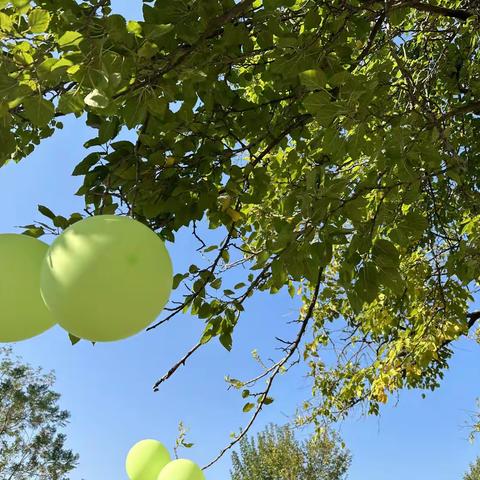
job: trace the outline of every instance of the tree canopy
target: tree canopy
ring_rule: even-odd
[[[231,476],[232,480],[342,480],[346,478],[346,474],[351,462],[351,456],[348,450],[342,445],[341,441],[335,434],[326,431],[302,441],[297,440],[294,432],[290,426],[269,425],[266,429],[257,434],[255,438],[243,438],[239,444],[239,453],[233,452],[232,457],[232,467]]]
[[[480,458],[477,458],[469,467],[468,471],[464,474],[463,480],[478,480],[480,477]]]
[[[54,376],[35,369],[12,356],[11,351],[4,349],[0,350],[0,478],[12,480],[68,480],[68,474],[76,467],[78,456],[65,447],[66,436],[58,431],[68,423],[69,413],[58,406],[60,395],[52,390]]]
[[[251,297],[261,291],[287,291],[302,300],[296,337],[283,341],[284,355],[257,378],[231,381],[242,391],[252,422],[271,399],[273,381],[296,361],[299,351],[311,371],[313,394],[304,409],[305,421],[340,418],[358,403],[374,414],[390,395],[403,388],[436,389],[452,354],[451,343],[468,334],[480,316],[470,308],[480,274],[479,131],[480,114],[479,5],[475,0],[174,0],[143,1],[143,21],[130,21],[112,12],[108,0],[81,2],[70,0],[0,0],[0,74],[1,162],[22,160],[43,140],[62,127],[61,118],[71,114],[97,131],[72,174],[85,178],[79,191],[90,214],[124,212],[145,223],[165,239],[173,242],[178,231],[189,229],[200,246],[199,263],[176,275],[177,298],[160,324],[185,311],[206,322],[202,339],[155,385],[155,389],[204,344],[216,338],[229,350],[232,346],[232,333]],[[67,218],[40,207],[53,223],[27,225],[27,234],[38,236],[48,229],[63,229],[82,217],[78,212]],[[217,245],[206,245],[199,234],[201,225],[216,231]],[[334,344],[337,362],[326,362],[322,351]],[[231,284],[231,271],[243,279]],[[126,128],[136,140],[125,138]]]

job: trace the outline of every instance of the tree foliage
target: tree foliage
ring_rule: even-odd
[[[476,461],[471,464],[468,470],[465,474],[463,478],[463,480],[476,480],[480,479],[480,458],[477,458]]]
[[[1,349],[0,365],[0,478],[12,480],[68,480],[67,474],[75,468],[78,458],[71,450],[65,448],[66,436],[58,431],[68,423],[69,413],[58,406],[60,395],[52,390],[54,379],[53,374],[45,374],[14,358],[9,350]]]
[[[301,442],[296,439],[294,432],[288,425],[284,426],[270,425],[254,438],[243,438],[239,444],[239,453],[233,452],[232,457],[232,468],[231,476],[232,480],[343,480],[350,465],[351,459],[350,453],[341,443],[338,437],[332,433],[324,432]]]
[[[73,0],[1,0],[0,7],[1,64],[0,69],[1,159],[19,161],[33,151],[36,145],[62,127],[61,118],[71,114],[97,131],[72,174],[84,177],[80,190],[90,214],[125,212],[148,225],[164,239],[174,242],[177,232],[190,228],[200,246],[199,262],[175,277],[178,296],[164,322],[186,311],[206,323],[202,339],[156,385],[171,376],[202,345],[217,337],[226,349],[232,348],[232,333],[250,297],[261,291],[287,291],[303,300],[296,337],[284,343],[285,355],[256,378],[267,383],[254,391],[255,379],[233,381],[242,391],[254,421],[262,407],[271,402],[271,387],[276,377],[294,363],[299,349],[312,372],[313,396],[305,405],[305,420],[341,417],[359,403],[375,414],[391,394],[402,388],[436,389],[451,356],[451,343],[468,333],[480,316],[469,310],[480,273],[479,148],[480,77],[479,46],[479,5],[475,0],[171,0],[143,1],[143,21],[130,21],[111,11],[108,0],[77,2]],[[62,229],[82,217],[77,212],[67,219],[41,207],[54,226],[27,225],[27,233],[37,236],[49,228]],[[219,242],[206,246],[196,227],[215,229]],[[338,354],[336,362],[326,362],[322,351],[333,343]],[[230,284],[232,269],[238,282]]]

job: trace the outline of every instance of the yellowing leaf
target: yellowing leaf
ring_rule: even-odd
[[[127,31],[136,35],[137,36],[141,36],[142,34],[142,28],[139,22],[130,20],[127,25]]]
[[[12,27],[12,21],[10,16],[2,12],[0,12],[0,30],[6,32],[7,32],[11,31]]]
[[[30,4],[30,0],[12,0],[12,2],[13,6],[17,8],[21,8],[25,7]]]
[[[83,38],[82,34],[78,32],[72,31],[66,31],[58,40],[58,45],[63,49],[69,49],[73,47],[77,47],[80,42]]]
[[[227,213],[233,221],[234,222],[236,222],[242,219],[242,214],[239,212],[231,208],[228,208],[226,211]]]

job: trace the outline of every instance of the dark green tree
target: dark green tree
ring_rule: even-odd
[[[340,480],[344,479],[351,462],[351,456],[338,437],[332,432],[323,431],[303,441],[297,440],[294,432],[290,426],[269,425],[265,430],[261,432],[254,438],[243,437],[239,444],[239,452],[232,453],[232,469],[231,474],[232,480]]]
[[[469,469],[465,474],[463,478],[463,480],[480,480],[480,457],[479,457],[470,465]]]
[[[59,431],[68,423],[69,413],[58,406],[60,395],[51,389],[55,381],[53,374],[46,374],[13,357],[10,350],[0,349],[0,478],[7,480],[68,480],[67,474],[76,467],[78,456],[65,447],[66,436]]]

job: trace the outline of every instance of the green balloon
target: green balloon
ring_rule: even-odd
[[[160,472],[158,476],[157,480],[205,480],[205,476],[199,466],[190,460],[184,459],[177,459],[167,464]]]
[[[0,342],[14,342],[30,338],[40,334],[50,328],[56,323],[44,303],[40,294],[40,273],[42,262],[49,246],[35,238],[24,235],[14,234],[0,234],[0,266],[2,274],[0,278]]]
[[[97,342],[104,341],[114,341],[134,335],[152,323],[164,307],[171,293],[173,277],[171,260],[164,244],[154,232],[144,225],[130,218],[111,215],[102,215],[87,218],[72,225],[52,243],[44,260],[41,275],[41,291],[44,301],[54,317],[63,328],[77,337]]]
[[[156,480],[159,473],[163,468],[171,459],[167,450],[163,444],[155,440],[142,440],[132,447],[127,456],[126,463],[126,471],[130,480]]]

